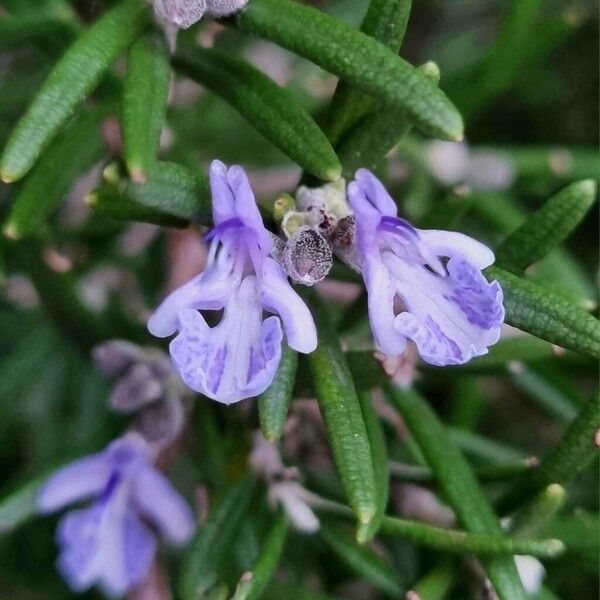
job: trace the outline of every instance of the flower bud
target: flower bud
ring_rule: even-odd
[[[303,227],[298,230],[288,239],[283,252],[283,265],[286,272],[293,281],[311,286],[325,278],[328,274],[333,264],[333,257],[331,247],[325,238],[317,231],[308,227]]]

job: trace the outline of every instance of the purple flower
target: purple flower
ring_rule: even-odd
[[[207,237],[211,242],[207,269],[167,297],[149,320],[148,327],[152,335],[166,337],[178,332],[170,347],[171,358],[184,381],[190,388],[220,402],[228,404],[260,394],[271,384],[281,357],[282,323],[290,347],[302,353],[312,352],[317,346],[316,328],[308,308],[290,285],[280,265],[269,255],[272,249],[272,235],[265,229],[248,180],[242,168],[238,166],[227,168],[222,162],[213,161],[210,171],[214,227]],[[265,318],[264,311],[272,314]]]
[[[113,442],[102,452],[76,461],[58,471],[45,482],[37,499],[38,511],[45,513],[56,511],[71,503],[89,499],[94,500],[89,507],[68,512],[59,522],[57,530],[57,542],[61,550],[57,564],[60,572],[74,591],[81,592],[97,583],[107,596],[121,596],[144,581],[148,575],[157,547],[153,526],[172,544],[182,544],[190,538],[195,527],[193,515],[189,507],[173,488],[166,478],[153,467],[150,449],[141,436],[131,433]]]
[[[385,354],[398,355],[404,351],[408,338],[414,340],[421,356],[426,362],[436,365],[462,364],[474,357],[487,353],[488,347],[498,341],[504,317],[503,294],[497,281],[488,283],[480,271],[494,262],[494,254],[486,246],[460,233],[435,230],[419,230],[397,216],[397,207],[380,181],[369,171],[360,169],[348,190],[349,199],[355,213],[358,250],[362,260],[363,277],[367,288],[370,323],[376,343]]]

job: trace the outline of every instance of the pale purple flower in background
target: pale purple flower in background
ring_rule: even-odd
[[[492,149],[471,149],[466,142],[451,142],[435,140],[428,144],[425,150],[425,157],[427,165],[433,176],[445,185],[455,185],[464,183],[477,189],[496,190],[506,190],[513,184],[516,177],[515,167],[507,156]]]
[[[56,538],[61,551],[57,562],[58,568],[67,583],[74,591],[81,592],[97,584],[106,595],[113,597],[121,596],[144,581],[150,570],[157,548],[155,528],[169,543],[180,545],[189,540],[196,526],[192,511],[163,475],[153,467],[150,449],[141,436],[133,432],[113,442],[104,451],[76,461],[57,471],[43,484],[37,499],[38,512],[47,513],[59,510],[70,504],[84,500],[92,500],[89,507],[70,511],[59,521]]]
[[[494,256],[491,250],[479,242],[460,233],[434,230],[420,230],[398,217],[396,205],[380,181],[369,171],[361,168],[347,190],[355,215],[358,252],[362,260],[362,271],[368,294],[369,319],[376,343],[385,354],[398,355],[404,351],[408,338],[415,341],[420,355],[426,362],[436,365],[461,364],[476,356],[487,353],[488,347],[498,341],[504,314],[502,291],[497,281],[489,283],[480,271],[494,262]]]
[[[190,402],[192,394],[183,384],[172,366],[168,355],[159,349],[139,346],[125,340],[111,340],[94,347],[92,354],[97,365],[105,375],[116,380],[108,400],[109,407],[116,412],[136,415],[131,428],[139,433],[157,450],[170,444],[181,432],[185,423],[186,407]]]
[[[317,532],[320,528],[320,523],[310,504],[316,497],[301,484],[297,468],[286,468],[282,462],[280,453],[276,444],[267,440],[258,430],[253,436],[253,445],[249,460],[251,466],[263,479],[268,487],[268,500],[273,508],[281,506],[289,519],[293,528],[301,533],[310,534]]]
[[[178,332],[170,347],[172,361],[184,381],[190,388],[220,402],[228,404],[260,394],[271,384],[280,360],[284,326],[288,345],[299,352],[310,353],[317,347],[317,335],[313,319],[306,305],[290,285],[279,263],[270,256],[272,249],[272,235],[265,228],[246,174],[240,166],[228,167],[215,160],[210,167],[214,227],[207,237],[211,242],[206,270],[167,297],[149,320],[148,327],[152,335],[166,337]],[[272,314],[265,318],[264,311]]]

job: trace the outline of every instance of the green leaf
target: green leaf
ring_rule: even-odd
[[[460,428],[451,427],[447,427],[447,432],[453,442],[462,452],[475,458],[485,460],[496,464],[524,460],[527,458],[523,452],[505,444],[497,441]]]
[[[183,228],[189,226],[189,221],[154,208],[146,206],[127,194],[126,190],[113,186],[106,185],[90,192],[86,198],[86,202],[96,214],[122,221],[135,221],[154,224],[167,227]]]
[[[108,12],[77,39],[56,65],[37,94],[33,102],[12,133],[0,161],[0,175],[3,181],[12,182],[22,178],[35,162],[44,148],[74,113],[76,109],[99,81],[105,71],[136,38],[147,24],[149,19],[149,10],[140,0],[126,0]]]
[[[329,435],[336,467],[350,504],[359,522],[359,530],[367,527],[376,516],[378,507],[377,490],[371,452],[367,431],[357,394],[352,381],[352,377],[326,309],[321,303],[316,301],[311,303],[319,334],[319,346],[308,358],[320,407]]]
[[[576,404],[560,389],[551,380],[545,372],[546,368],[536,369],[518,362],[509,364],[508,370],[511,374],[511,379],[522,389],[549,415],[564,422],[571,422],[577,413]]]
[[[292,398],[298,362],[298,354],[288,346],[284,345],[280,364],[272,384],[258,399],[258,404],[261,429],[265,437],[271,441],[277,441],[283,433],[287,413]]]
[[[516,327],[564,348],[596,357],[600,357],[600,322],[582,309],[564,298],[533,282],[515,275],[498,267],[492,266],[485,270],[489,280],[497,279],[501,285],[504,293],[504,303],[506,311],[506,322]]]
[[[510,530],[513,535],[520,537],[535,535],[544,530],[545,527],[565,504],[566,500],[566,491],[561,485],[553,483],[544,488],[530,503],[513,515],[511,519]]]
[[[179,55],[174,58],[173,63],[176,69],[222,97],[284,153],[304,169],[322,179],[334,181],[340,177],[341,167],[333,149],[326,137],[308,113],[300,106],[292,95],[250,64],[216,50],[197,48],[194,52],[184,56]]]
[[[261,597],[264,590],[273,576],[283,550],[288,531],[288,522],[284,512],[280,510],[270,531],[256,563],[251,570],[243,575],[237,587],[232,600],[256,600]]]
[[[449,560],[445,560],[427,572],[420,580],[416,582],[411,591],[421,600],[444,600],[444,599],[454,583],[457,573],[456,565]]]
[[[88,169],[100,159],[104,150],[104,145],[100,130],[101,121],[107,114],[106,109],[98,108],[79,116],[57,136],[25,181],[15,196],[14,202],[3,230],[6,235],[13,239],[19,239],[39,233],[41,226],[56,208],[70,188],[76,178]]]
[[[548,558],[555,558],[564,552],[564,545],[559,539],[531,539],[508,537],[502,532],[495,534],[472,533],[428,525],[420,522],[386,516],[383,520],[381,530],[384,534],[402,537],[422,545],[452,553],[465,554],[472,553],[481,556],[511,554],[522,554]]]
[[[320,531],[321,537],[335,553],[361,578],[369,582],[390,597],[398,598],[402,595],[403,589],[398,574],[390,564],[368,547],[358,545],[354,539],[346,533],[344,529],[323,524]]]
[[[129,50],[127,62],[127,71],[123,92],[122,123],[123,149],[124,158],[131,178],[138,183],[144,183],[150,165],[155,161],[166,113],[171,77],[168,51],[163,40],[156,35],[151,35],[139,39]]]
[[[412,390],[401,390],[388,385],[386,389],[388,396],[401,413],[410,431],[419,445],[438,481],[439,485],[456,514],[459,521],[468,532],[491,535],[502,539],[504,533],[499,521],[478,484],[473,473],[460,452],[453,444],[445,428],[425,400]],[[485,560],[484,567],[501,600],[526,600],[526,595],[520,580],[512,557],[498,557]]]
[[[412,129],[412,124],[405,111],[383,105],[376,105],[372,110],[341,142],[338,151],[338,155],[343,166],[343,176],[352,177],[358,168],[363,167],[374,170],[391,150],[396,146],[400,139]],[[436,85],[438,84],[440,75],[438,67],[430,61],[417,69]]]
[[[450,140],[460,140],[463,136],[463,124],[461,116],[445,95],[412,66],[381,44],[365,34],[310,7],[288,0],[253,0],[236,17],[238,25],[242,30],[262,36],[308,59],[360,89],[398,108],[404,109],[414,124],[428,134]]]
[[[201,172],[189,169],[179,164],[161,161],[153,163],[148,170],[148,178],[144,184],[137,184],[121,176],[116,165],[111,165],[105,169],[105,179],[108,185],[91,193],[86,201],[99,212],[115,218],[141,220],[168,226],[183,226],[190,221],[208,225],[212,223],[212,213],[208,180]]]
[[[522,272],[530,265],[540,260],[549,252],[567,238],[584,217],[595,200],[597,188],[596,182],[592,180],[584,180],[570,185],[551,198],[538,210],[534,213],[516,230],[509,235],[495,250],[497,264],[516,273]]]
[[[496,481],[510,479],[522,474],[531,472],[539,465],[539,461],[532,457],[511,462],[506,462],[478,467],[474,467],[473,470],[478,480],[483,481]],[[389,469],[391,476],[405,481],[431,483],[435,481],[435,475],[429,468],[411,464],[406,464],[394,461],[389,464]]]
[[[377,503],[375,515],[367,527],[358,529],[357,540],[362,543],[374,537],[381,524],[388,501],[389,489],[389,476],[388,459],[384,431],[380,420],[374,407],[371,395],[362,391],[358,396],[370,446],[376,486],[375,490]]]
[[[13,530],[26,522],[36,515],[37,511],[36,502],[37,496],[42,485],[48,476],[46,474],[18,487],[17,489],[10,493],[0,501],[0,534],[4,534]]]
[[[196,600],[201,597],[217,584],[220,578],[223,564],[230,560],[231,549],[235,541],[238,531],[245,519],[250,508],[255,486],[255,478],[251,473],[247,473],[242,479],[235,484],[211,511],[206,519],[202,524],[192,541],[184,561],[180,579],[180,591],[182,600]]]
[[[396,55],[399,51],[407,25],[411,7],[412,0],[371,0],[366,14],[361,25],[360,31],[386,46]],[[335,91],[329,110],[329,116],[327,122],[326,133],[334,145],[368,113],[375,101],[369,96],[354,89],[344,81],[340,81]]]
[[[31,41],[49,38],[70,39],[76,31],[76,27],[73,21],[71,12],[66,8],[61,15],[58,11],[36,10],[28,10],[19,14],[3,14],[0,20],[0,49],[6,49],[18,47]]]
[[[498,509],[504,514],[514,509],[524,500],[539,492],[552,483],[565,484],[577,476],[590,462],[598,452],[596,436],[600,426],[600,400],[597,392],[587,403],[554,448],[542,461],[539,468],[531,475],[521,478],[515,482],[513,487],[505,493],[498,503]]]

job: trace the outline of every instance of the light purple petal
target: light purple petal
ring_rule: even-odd
[[[265,228],[252,190],[247,176],[242,167],[235,165],[229,168],[228,175],[228,182],[235,198],[235,210],[236,214],[248,228],[252,229],[258,237],[261,246],[264,250],[269,251],[271,246],[271,236]]]
[[[236,217],[235,202],[235,197],[228,181],[228,169],[226,165],[220,161],[215,160],[210,164],[209,175],[212,198],[213,216],[213,221],[215,226]]]
[[[494,253],[484,244],[470,237],[458,232],[445,231],[441,230],[420,230],[419,233],[423,242],[426,244],[435,255],[447,257],[462,256],[474,265],[479,269],[483,269],[491,265],[495,261]]]
[[[112,597],[121,597],[138,585],[147,577],[156,551],[156,542],[153,535],[147,527],[143,525],[133,513],[125,507],[119,506],[115,503],[107,506],[102,521],[102,525],[99,534],[100,543],[98,560],[99,564],[98,584],[105,595]]]
[[[271,258],[264,259],[260,291],[261,295],[261,300],[266,310],[276,313],[280,316],[284,326],[288,345],[292,348],[303,353],[309,353],[315,350],[317,346],[317,333],[313,318],[307,306],[289,283],[280,265]]]
[[[157,549],[157,545],[155,537],[150,529],[144,524],[140,520],[134,513],[128,512],[124,518],[123,527],[123,533],[124,555],[126,570],[128,577],[128,590],[136,587],[145,581],[149,574]]]
[[[393,356],[399,355],[404,351],[406,344],[406,338],[398,335],[394,327],[395,314],[394,305],[396,290],[391,280],[388,270],[378,258],[369,257],[364,264],[363,274],[368,294],[368,307],[370,324],[375,341],[379,348],[386,354]]]
[[[59,521],[56,534],[57,543],[61,550],[57,563],[58,570],[66,581],[70,588],[77,592],[81,592],[92,586],[97,580],[101,570],[101,561],[100,554],[101,546],[100,531],[104,508],[100,505],[95,505],[89,508],[70,512]]]
[[[222,308],[226,302],[232,288],[231,271],[232,265],[226,253],[221,253],[213,264],[202,273],[170,294],[155,311],[148,321],[148,328],[151,334],[157,337],[167,337],[175,333],[179,328],[179,313],[186,309],[210,309],[214,310]]]
[[[106,459],[111,468],[111,473],[119,478],[125,478],[134,475],[141,469],[152,462],[152,456],[150,447],[143,437],[139,434],[135,432],[129,432],[111,443],[105,450]]]
[[[407,309],[396,317],[395,328],[398,333],[414,340],[424,360],[434,365],[461,364],[476,356],[487,353],[487,347],[498,340],[504,316],[502,301],[502,292],[497,282],[488,283],[478,269],[463,258],[453,257],[447,263],[448,275],[444,277],[434,274],[422,266],[405,260],[386,251],[383,259],[391,274],[398,293]]]
[[[251,231],[256,235],[261,246],[265,251],[269,250],[271,245],[270,236],[265,228],[252,190],[246,174],[242,167],[235,165],[228,168],[221,161],[212,161],[210,169],[210,180],[213,208],[213,219],[215,226],[237,218]]]
[[[133,481],[133,499],[141,513],[156,526],[167,540],[174,544],[182,544],[188,541],[192,535],[196,525],[193,513],[188,505],[163,475],[153,468],[149,467],[142,470]]]
[[[262,393],[271,382],[280,359],[282,334],[279,320],[274,317],[262,321],[263,308],[258,297],[256,278],[248,275],[230,298],[220,323],[214,327],[209,327],[202,315],[192,310],[180,312],[180,333],[171,343],[170,348],[172,360],[185,383],[191,388],[213,399],[228,404]]]
[[[374,205],[382,216],[386,216],[397,217],[397,208],[396,204],[387,191],[379,179],[372,174],[368,169],[359,169],[355,175],[355,180],[359,185],[363,195]]]
[[[100,494],[108,482],[111,474],[111,467],[104,454],[100,453],[76,461],[57,471],[43,484],[37,499],[37,507],[39,511],[45,513],[55,511],[69,504]]]

